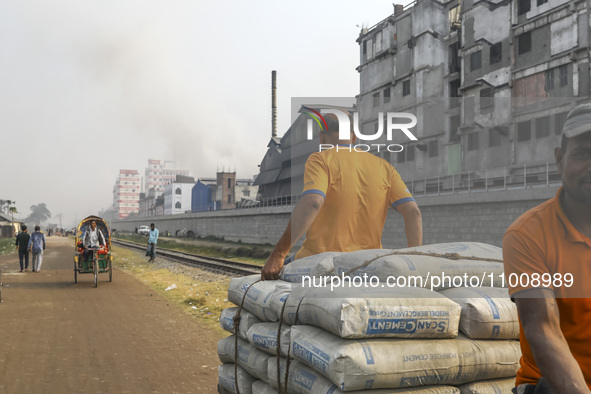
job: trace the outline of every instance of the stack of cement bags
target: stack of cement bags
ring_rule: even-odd
[[[500,286],[503,271],[500,248],[480,243],[454,243],[395,250],[370,250],[347,253],[326,253],[302,259],[283,268],[282,280],[260,282],[258,275],[232,279],[227,298],[239,307],[225,309],[220,318],[221,326],[234,334],[218,342],[218,353],[222,364],[219,369],[219,389],[225,393],[349,393],[366,392],[370,394],[395,393],[433,394],[464,393],[479,394],[507,392],[513,386],[520,355],[516,308],[510,300],[506,288],[474,287],[464,281],[455,288],[444,283],[417,283],[415,287],[398,287],[384,286],[388,277],[413,276],[427,280],[434,275],[480,276],[491,274],[491,285]],[[331,287],[331,278],[358,278],[370,275],[379,278],[379,286]],[[305,277],[324,278],[323,286],[301,286]],[[239,310],[240,318],[234,319]]]

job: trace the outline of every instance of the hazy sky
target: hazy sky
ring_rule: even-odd
[[[180,168],[189,169],[194,177],[213,177],[217,169],[236,169],[238,177],[247,178],[256,174],[271,133],[271,69],[278,72],[278,132],[281,137],[290,125],[290,103],[292,97],[352,97],[359,93],[359,48],[356,41],[361,25],[372,26],[393,13],[392,1],[373,0],[225,1],[161,1],[149,0],[53,1],[0,0],[0,159],[0,199],[15,200],[22,217],[28,215],[30,205],[45,202],[53,215],[62,213],[65,227],[112,204],[112,190],[119,169],[137,169],[143,175],[148,158],[174,160]]]

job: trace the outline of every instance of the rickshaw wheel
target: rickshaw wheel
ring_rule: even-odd
[[[96,288],[98,285],[98,278],[99,266],[99,262],[97,257],[96,250],[93,254],[93,262],[94,282],[94,287]]]
[[[112,263],[110,259],[108,263],[109,271],[109,281],[112,282]]]

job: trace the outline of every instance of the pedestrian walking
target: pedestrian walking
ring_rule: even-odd
[[[46,244],[45,236],[40,230],[40,226],[36,225],[35,228],[35,232],[31,234],[28,244],[28,250],[32,250],[32,264],[33,272],[39,272],[42,264],[43,256],[43,251],[45,250]]]
[[[28,271],[29,259],[28,245],[30,237],[27,231],[27,226],[23,225],[21,228],[21,232],[16,236],[16,240],[15,244],[19,255],[20,272]],[[24,259],[24,265],[22,264]]]
[[[149,238],[148,243],[148,249],[146,255],[150,257],[149,261],[152,262],[155,260],[156,254],[156,246],[159,234],[159,230],[156,228],[154,223],[151,223],[150,226]]]

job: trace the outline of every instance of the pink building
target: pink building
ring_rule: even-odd
[[[131,214],[137,214],[139,211],[139,202],[141,183],[141,178],[137,170],[120,170],[118,178],[113,189],[113,207],[119,219],[124,218]]]

